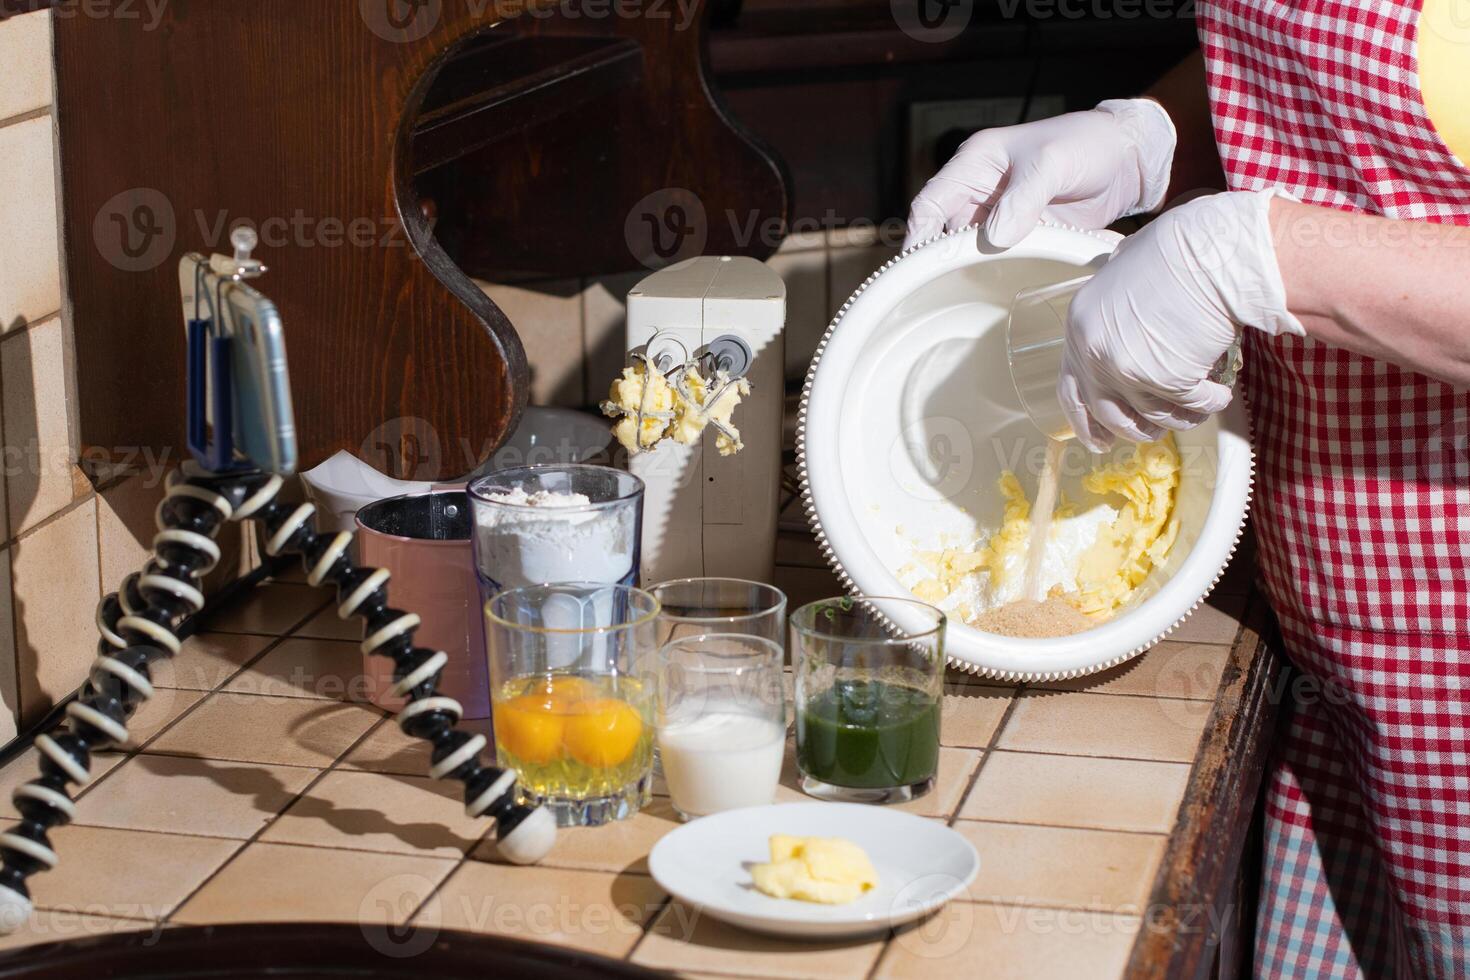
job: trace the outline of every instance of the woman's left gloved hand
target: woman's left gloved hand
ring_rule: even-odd
[[[1111,258],[1073,298],[1058,397],[1081,443],[1097,453],[1111,446],[1114,435],[1138,442],[1163,438],[1165,431],[1189,429],[1230,404],[1232,390],[1208,378],[1215,365],[1235,341],[1239,327],[1304,335],[1302,324],[1287,309],[1285,290],[1271,239],[1269,209],[1277,190],[1216,193],[1171,209],[1120,244]]]

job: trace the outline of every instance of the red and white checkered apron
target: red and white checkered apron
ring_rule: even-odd
[[[1265,866],[1256,969],[1264,977],[1470,977],[1470,447],[1470,393],[1382,362],[1300,338],[1251,336],[1246,379],[1261,472],[1254,513],[1265,582],[1292,657],[1305,676],[1292,726],[1269,777]],[[1198,13],[1217,139],[1231,189],[1285,188],[1306,203],[1401,218],[1470,224],[1470,170],[1447,149],[1426,115],[1419,90],[1415,43],[1420,0],[1203,0]]]

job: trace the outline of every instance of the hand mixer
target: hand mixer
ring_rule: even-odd
[[[784,378],[785,284],[764,264],[745,257],[705,256],[678,263],[642,279],[628,294],[626,346],[634,374],[643,378],[635,399],[604,403],[604,412],[617,417],[632,454],[628,468],[646,483],[642,576],[646,582],[715,575],[767,582],[773,576],[780,476]],[[728,421],[728,411],[738,402],[739,426]],[[706,425],[716,433],[712,440],[699,437]]]
[[[349,556],[352,533],[316,534],[310,526],[313,504],[291,505],[274,499],[295,463],[283,344],[270,302],[245,282],[267,271],[249,256],[255,242],[253,231],[236,229],[234,256],[185,255],[180,270],[190,347],[190,448],[196,459],[170,478],[165,498],[157,508],[152,558],[99,603],[96,620],[101,637],[87,680],[56,726],[34,738],[41,775],[13,791],[20,822],[0,835],[0,932],[14,932],[28,919],[32,906],[26,880],[59,863],[47,832],[72,820],[78,811],[67,786],[87,783],[92,752],[128,742],[127,719],[153,694],[150,665],[179,652],[181,623],[206,605],[199,581],[221,557],[214,537],[227,522],[254,518],[265,527],[267,555],[300,554],[310,586],[336,586],[339,617],[359,616],[367,625],[362,650],[393,660],[394,695],[408,699],[397,718],[404,733],[432,743],[430,776],[464,783],[467,814],[495,819],[500,853],[515,864],[539,862],[555,841],[555,822],[547,811],[516,803],[516,774],[479,761],[487,737],[455,729],[464,711],[458,701],[435,693],[447,654],[413,645],[420,616],[388,605],[386,570],[356,566]],[[214,439],[203,438],[207,404]]]

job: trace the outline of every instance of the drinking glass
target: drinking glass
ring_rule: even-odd
[[[1077,293],[1092,277],[1088,275],[1061,282],[1023,289],[1017,292],[1011,307],[1007,329],[1007,352],[1012,379],[1022,406],[1042,433],[1052,440],[1071,440],[1075,434],[1057,397],[1056,390],[1064,356],[1070,306]],[[1242,337],[1238,330],[1236,340],[1214,366],[1208,378],[1228,387],[1232,387],[1242,364]]]
[[[661,647],[659,658],[659,693],[657,719],[657,745],[665,780],[674,807],[685,820],[726,810],[772,803],[779,781],[785,744],[786,718],[783,679],[784,648],[770,639],[746,634],[685,635]]]
[[[654,629],[659,604],[649,593],[628,586],[599,583],[563,583],[512,588],[495,595],[486,605],[494,732],[499,765],[516,770],[522,800],[547,805],[561,826],[592,826],[634,815],[650,797],[657,648]]]
[[[796,753],[804,792],[821,799],[873,803],[904,802],[932,789],[938,763],[946,617],[939,609],[916,600],[900,598],[840,597],[804,605],[791,618],[792,651],[795,669]]]
[[[630,473],[605,466],[570,464],[520,467],[501,470],[470,482],[468,490],[475,523],[473,555],[483,598],[487,600],[502,589],[561,582],[586,582],[633,585],[638,581],[644,492],[644,482]],[[525,493],[580,494],[590,502],[579,506],[544,506],[500,499],[519,490]]]
[[[658,623],[659,641],[661,646],[681,637],[708,634],[738,634],[765,638],[784,648],[787,599],[782,591],[770,585],[734,578],[689,578],[664,582],[649,589],[661,605]]]

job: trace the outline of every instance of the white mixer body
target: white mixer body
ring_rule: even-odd
[[[767,583],[773,577],[780,478],[784,373],[785,284],[777,274],[753,258],[710,256],[686,260],[650,275],[629,292],[627,306],[627,350],[644,352],[655,335],[675,338],[690,355],[699,355],[722,338],[737,337],[753,355],[744,374],[753,392],[735,410],[733,423],[740,431],[745,448],[733,456],[720,456],[712,429],[691,447],[668,440],[631,458],[630,470],[646,482],[641,575],[645,584],[698,576],[736,577]]]
[[[1003,470],[1015,471],[1033,498],[1046,440],[1023,410],[1010,375],[1006,343],[1007,312],[1017,290],[1083,276],[1104,262],[1119,236],[1043,225],[1010,251],[994,251],[972,227],[917,246],[876,272],[850,299],[831,325],[812,366],[803,395],[799,450],[807,509],[825,552],[847,588],[859,595],[908,595],[898,571],[913,560],[916,546],[982,541],[1002,523],[1003,501],[996,484]],[[1175,628],[1206,596],[1228,563],[1243,529],[1251,492],[1253,461],[1243,409],[1238,400],[1226,412],[1176,437],[1183,467],[1174,509],[1181,531],[1169,553],[1112,619],[1090,631],[1062,638],[1024,639],[985,633],[951,618],[947,653],[963,669],[1007,679],[1030,680],[1069,677],[1107,668],[1141,652]],[[1085,454],[1075,444],[1061,484],[1067,500],[1086,500],[1081,484]]]

